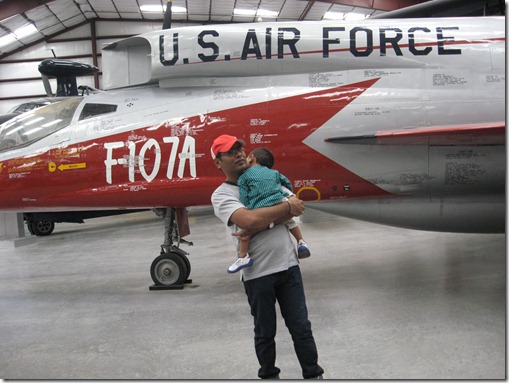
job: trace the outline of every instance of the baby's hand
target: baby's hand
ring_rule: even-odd
[[[241,241],[244,240],[248,240],[250,239],[252,235],[252,231],[245,229],[243,229],[240,231],[232,233],[232,235],[238,237]]]

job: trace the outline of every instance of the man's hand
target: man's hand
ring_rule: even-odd
[[[295,196],[290,196],[287,201],[290,206],[289,214],[293,216],[299,216],[303,213],[305,208],[304,206],[304,202]]]

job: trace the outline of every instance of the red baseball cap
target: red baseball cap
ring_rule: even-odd
[[[216,138],[213,142],[211,148],[211,154],[213,159],[215,159],[219,153],[227,152],[233,147],[235,143],[239,142],[243,147],[246,143],[242,140],[241,140],[234,136],[228,135],[221,135]]]

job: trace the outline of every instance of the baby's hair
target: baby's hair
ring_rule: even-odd
[[[270,169],[273,167],[274,163],[274,157],[272,153],[269,149],[265,148],[257,148],[252,151],[251,154],[256,158],[256,162],[261,166],[265,166]]]

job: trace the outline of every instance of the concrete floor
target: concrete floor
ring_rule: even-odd
[[[32,380],[37,379],[256,379],[258,366],[254,351],[252,320],[239,275],[227,275],[226,270],[234,256],[230,236],[209,207],[189,209],[193,247],[183,246],[190,254],[193,283],[178,291],[151,291],[150,263],[159,253],[163,233],[162,220],[150,212],[87,220],[85,224],[59,224],[51,236],[37,239],[36,244],[15,248],[11,241],[0,241],[0,378]],[[506,379],[506,235],[445,234],[399,229],[331,216],[307,210],[301,227],[313,255],[301,262],[311,320],[326,379]],[[288,332],[280,318],[277,339],[279,365],[282,379],[301,379],[301,373]]]

